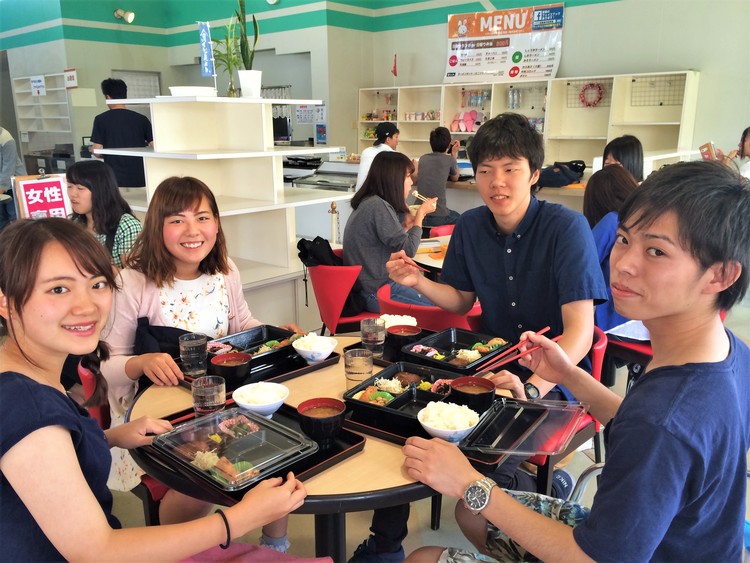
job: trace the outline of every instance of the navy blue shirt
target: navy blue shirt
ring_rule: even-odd
[[[441,281],[459,290],[476,293],[482,307],[482,329],[484,333],[517,342],[523,332],[551,326],[550,337],[563,333],[561,306],[567,303],[583,300],[593,300],[596,304],[608,298],[590,228],[582,215],[560,205],[538,200],[532,196],[529,208],[515,231],[507,236],[499,231],[491,211],[485,206],[466,211],[458,220],[449,245],[441,274]]]
[[[606,461],[589,518],[573,530],[575,541],[588,556],[599,562],[686,561],[741,561],[745,512],[747,455],[750,444],[750,348],[728,331],[731,352],[724,361],[713,363],[694,363],[656,368],[640,377],[625,397],[609,427]]]
[[[119,528],[120,524],[112,514],[112,496],[107,486],[111,456],[104,434],[94,419],[71,399],[56,389],[39,383],[15,372],[2,372],[0,376],[0,457],[29,434],[41,428],[52,426],[60,426],[68,430],[84,476],[112,527]],[[47,561],[64,559],[47,538],[6,478],[0,472],[0,552],[0,561]],[[77,506],[68,506],[68,510],[76,510]],[[40,462],[49,460],[40,455]]]

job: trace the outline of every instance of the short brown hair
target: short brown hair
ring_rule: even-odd
[[[629,195],[638,187],[638,183],[631,173],[623,167],[610,165],[603,168],[592,175],[586,185],[583,202],[583,213],[592,228],[607,214],[614,211],[618,212]]]
[[[215,245],[199,266],[199,271],[203,274],[229,273],[226,241],[219,217],[219,212],[215,197],[206,184],[195,177],[169,177],[158,185],[149,204],[142,231],[138,237],[125,262],[125,267],[141,272],[150,281],[159,287],[172,284],[176,270],[174,259],[165,246],[163,236],[163,224],[166,217],[188,210],[194,210],[200,206],[201,201],[205,197],[218,224],[218,231]]]

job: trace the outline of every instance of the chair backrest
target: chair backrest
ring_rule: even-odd
[[[333,334],[336,330],[347,298],[362,269],[362,265],[342,266],[322,266],[312,266],[308,268],[308,274],[312,285],[322,322]]]
[[[434,237],[450,235],[453,233],[455,226],[454,224],[450,224],[446,225],[442,225],[438,226],[430,227],[430,237]]]
[[[417,321],[417,325],[428,330],[439,331],[451,328],[459,328],[470,330],[469,317],[481,316],[481,307],[478,302],[466,315],[460,315],[448,312],[436,306],[425,306],[402,303],[391,299],[391,286],[386,284],[377,291],[377,296],[381,314],[387,314],[408,315],[414,317]]]
[[[88,369],[83,367],[79,362],[77,369],[78,373],[83,388],[85,400],[88,400],[93,394],[96,388],[96,380],[94,374]],[[88,407],[87,408],[91,417],[95,419],[103,430],[110,428],[110,412],[108,403],[103,405]]]
[[[592,369],[592,375],[597,381],[601,381],[603,363],[608,341],[607,337],[603,330],[595,326],[594,330],[592,347],[589,353]]]

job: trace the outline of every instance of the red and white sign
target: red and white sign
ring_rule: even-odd
[[[66,89],[74,89],[78,87],[77,77],[77,73],[76,69],[66,69],[63,74],[64,76],[64,83]]]
[[[67,218],[73,212],[68,198],[66,181],[64,175],[50,175],[45,177],[31,176],[20,176],[15,178],[15,191],[21,218],[30,218],[35,219],[49,217]]]
[[[564,11],[564,4],[554,4],[512,9],[450,15],[448,21],[448,46],[444,79],[445,83],[484,82],[535,80],[555,77],[560,62]]]

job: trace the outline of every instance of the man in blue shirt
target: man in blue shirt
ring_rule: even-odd
[[[393,254],[387,265],[390,277],[397,283],[414,288],[443,309],[459,314],[467,313],[478,298],[482,306],[482,327],[484,333],[517,342],[525,331],[551,326],[550,336],[561,335],[560,345],[574,364],[584,360],[592,344],[595,303],[606,300],[607,295],[592,235],[586,219],[580,214],[556,204],[537,200],[532,194],[544,161],[543,139],[523,115],[506,112],[482,124],[468,150],[475,174],[477,189],[485,206],[466,211],[457,221],[446,256],[439,283],[426,279],[403,253]],[[570,393],[522,369],[502,370],[492,377],[497,387],[511,390],[517,398],[571,399]],[[401,544],[396,540],[406,536],[406,525],[399,531],[395,523],[403,520],[403,516],[383,514],[394,509],[376,512],[368,545],[384,560],[392,560],[383,555]],[[518,490],[537,490],[534,477],[517,468],[525,456],[514,456],[504,462],[492,476],[503,487]],[[564,474],[559,474],[553,486],[557,495],[565,495],[573,483],[564,483]]]
[[[546,379],[569,387],[580,400],[590,404],[590,412],[608,428],[607,458],[590,512],[578,505],[530,493],[506,492],[483,479],[454,444],[411,437],[404,448],[406,472],[445,495],[461,497],[472,507],[473,521],[459,522],[468,539],[483,552],[499,560],[511,553],[515,560],[610,561],[741,561],[748,450],[750,446],[750,348],[722,325],[720,310],[728,311],[745,296],[750,278],[750,232],[747,221],[750,210],[750,185],[718,162],[699,161],[674,164],[651,175],[624,203],[610,262],[612,295],[618,312],[629,318],[642,320],[650,332],[654,358],[623,399],[573,365],[562,350],[543,336],[527,333],[530,342],[521,349],[539,344],[542,348],[518,361]],[[486,560],[457,550],[429,547],[412,554],[409,560],[453,563]]]

